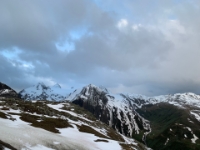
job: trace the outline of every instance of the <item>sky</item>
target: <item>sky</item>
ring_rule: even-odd
[[[200,93],[200,4],[200,0],[122,0],[56,0],[52,1],[46,0],[20,0],[16,1],[8,0],[1,0],[0,11],[0,82],[5,83],[18,91],[38,83],[42,82],[49,86],[59,83],[63,88],[81,87],[91,83],[100,86],[104,86],[114,93],[135,93],[150,96],[188,92]]]

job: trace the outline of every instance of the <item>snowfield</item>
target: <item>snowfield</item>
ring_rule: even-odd
[[[117,141],[106,139],[108,142],[95,142],[95,140],[99,139],[103,139],[92,134],[80,132],[74,124],[73,127],[75,128],[69,128],[59,129],[60,133],[60,134],[53,133],[45,130],[44,129],[36,128],[31,126],[27,123],[21,120],[18,115],[12,115],[13,118],[16,118],[16,121],[12,121],[7,119],[4,119],[0,118],[0,122],[1,126],[0,131],[1,135],[1,140],[7,143],[8,143],[17,149],[25,150],[29,149],[34,150],[39,150],[66,149],[97,150],[108,150],[112,149],[119,150],[121,149],[121,147]]]
[[[76,142],[78,141],[74,141],[70,138],[67,138],[59,134],[54,134],[56,133],[49,132],[43,129],[37,128],[31,126],[27,123],[20,120],[18,116],[12,116],[18,120],[14,121],[13,121],[5,119],[0,119],[1,129],[0,127],[0,132],[3,136],[4,135],[1,139],[3,141],[10,144],[11,145],[17,149],[38,149],[38,146],[41,150],[41,148],[46,149],[88,149],[88,147],[79,143]],[[60,144],[54,144],[55,141],[59,141]]]

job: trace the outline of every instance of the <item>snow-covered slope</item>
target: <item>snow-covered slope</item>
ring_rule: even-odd
[[[67,94],[65,90],[63,90],[59,84],[55,84],[55,85],[51,87],[47,86],[43,83],[38,83],[38,84],[28,88],[24,89],[23,90],[19,92],[19,96],[20,95],[22,99],[29,100],[48,100],[57,101],[61,101],[65,99]]]
[[[112,129],[106,125],[99,121],[90,113],[74,104],[65,102],[66,103],[49,102],[47,105],[46,102],[38,102],[16,100],[10,101],[3,100],[5,101],[0,101],[0,132],[2,136],[0,136],[0,149],[35,150],[92,150],[127,150],[125,149],[134,150],[145,150],[149,149],[141,143],[117,133]],[[24,109],[25,107],[30,109]]]
[[[0,97],[2,98],[6,97],[10,97],[14,98],[18,97],[18,95],[16,91],[15,91],[11,88],[5,84],[0,82]]]

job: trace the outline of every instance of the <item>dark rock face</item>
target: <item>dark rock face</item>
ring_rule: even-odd
[[[96,116],[96,118],[103,122],[107,124],[119,132],[127,136],[132,136],[132,134],[139,134],[140,130],[149,131],[150,131],[150,126],[148,121],[143,118],[134,110],[132,106],[131,107],[126,99],[125,98],[125,102],[121,101],[122,107],[114,104],[116,103],[112,103],[112,101],[115,101],[115,97],[110,95],[109,94],[106,89],[100,89],[100,88],[93,85],[89,85],[89,86],[84,87],[80,93],[74,98],[72,102],[81,106],[88,110]]]
[[[0,97],[5,97],[9,98],[7,97],[12,98],[17,98],[18,96],[17,92],[15,91],[11,88],[5,84],[0,82]]]

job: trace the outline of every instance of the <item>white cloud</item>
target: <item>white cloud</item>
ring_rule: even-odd
[[[124,28],[128,26],[128,21],[125,19],[121,19],[117,24],[117,26],[119,29]]]
[[[132,25],[132,27],[134,31],[138,31],[139,29],[142,25],[140,24],[136,24]]]

